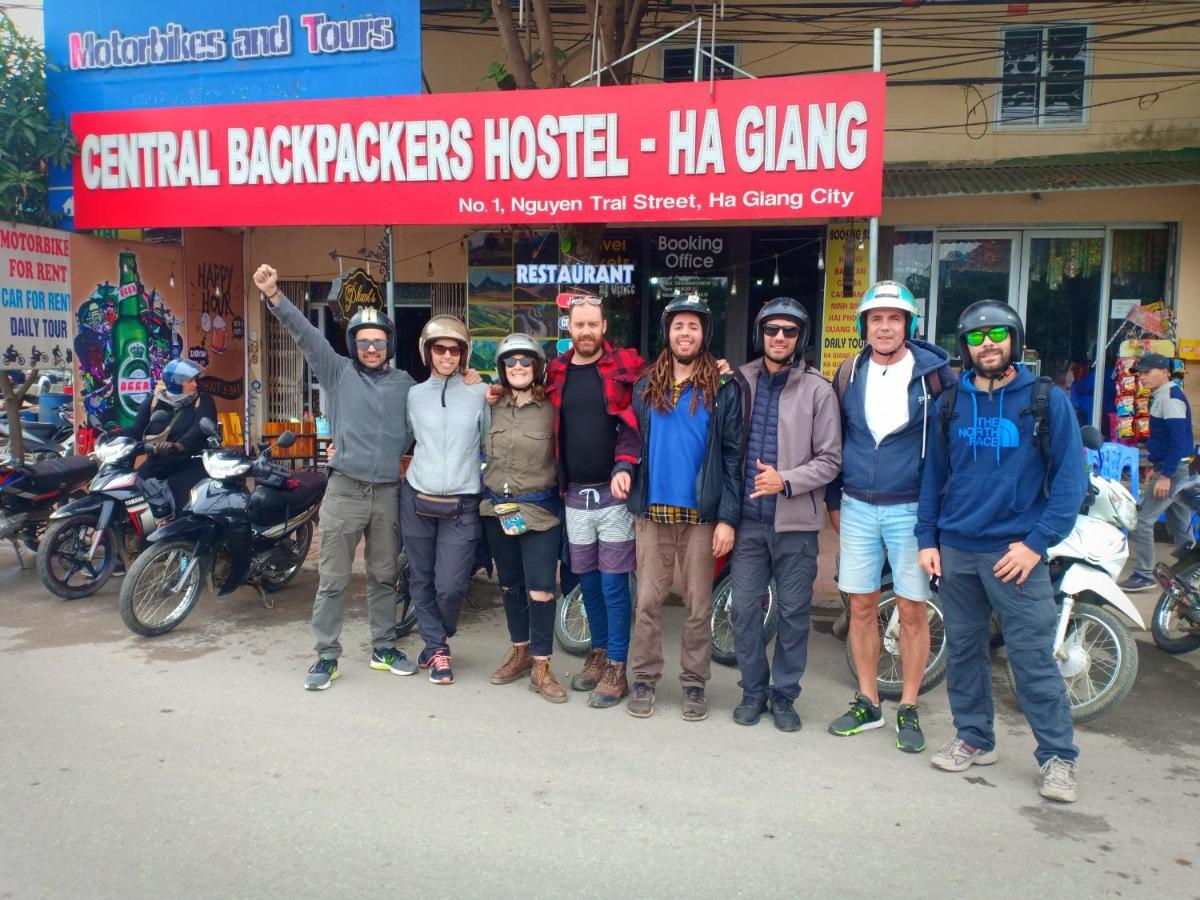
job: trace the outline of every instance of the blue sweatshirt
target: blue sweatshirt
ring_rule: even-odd
[[[1146,447],[1149,461],[1160,474],[1168,478],[1172,477],[1181,461],[1194,454],[1192,423],[1189,403],[1180,386],[1176,382],[1169,381],[1152,394],[1150,406],[1150,424]]]
[[[690,509],[698,509],[697,485],[706,450],[710,413],[703,402],[698,402],[695,414],[690,411],[693,386],[688,383],[670,412],[664,414],[655,409],[650,409],[649,452],[649,479],[648,502]]]
[[[961,377],[953,419],[949,424],[948,459],[938,432],[929,441],[920,493],[916,534],[921,549],[947,545],[964,551],[985,552],[1006,549],[1009,544],[1019,541],[1040,554],[1064,539],[1074,525],[1088,487],[1077,420],[1065,392],[1055,387],[1049,394],[1051,443],[1050,496],[1044,494],[1045,463],[1033,437],[1034,417],[1030,407],[1035,375],[1020,365],[1014,382],[990,395],[975,386],[973,371]],[[935,427],[940,433],[943,396],[935,405]]]

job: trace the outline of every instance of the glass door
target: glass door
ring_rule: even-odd
[[[949,352],[952,358],[958,358],[956,331],[959,315],[970,304],[983,299],[997,299],[1016,306],[1019,265],[1019,232],[984,232],[966,233],[938,232],[936,241],[935,272],[930,299],[931,321],[928,333],[933,336],[933,341]]]
[[[1051,378],[1069,394],[1081,424],[1093,422],[1094,392],[1098,377],[1096,366],[1101,320],[1102,275],[1104,268],[1104,232],[1100,230],[1046,232],[1025,231],[1022,258],[1021,293],[1018,310],[1026,324],[1026,358],[1031,363],[1040,363],[1040,373]]]

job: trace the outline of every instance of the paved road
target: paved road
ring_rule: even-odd
[[[1081,802],[1066,808],[1038,798],[1032,739],[997,668],[1000,764],[956,777],[895,750],[890,730],[839,740],[823,729],[851,698],[843,644],[825,631],[814,633],[799,735],[734,725],[728,716],[739,695],[734,671],[716,665],[709,692],[715,714],[703,724],[682,722],[677,684],[665,682],[652,720],[589,709],[578,694],[565,707],[547,704],[520,684],[494,688],[486,679],[507,648],[495,587],[476,582],[479,609],[467,611],[454,646],[457,684],[448,688],[370,670],[361,580],[347,622],[343,676],[327,693],[307,693],[300,687],[311,656],[307,619],[316,577],[307,571],[266,611],[248,590],[222,600],[209,596],[175,633],[151,641],[129,635],[117,614],[115,584],[88,601],[64,602],[47,596],[32,571],[19,572],[7,548],[0,548],[0,719],[8,731],[0,787],[0,897],[123,897],[436,896],[441,897],[1124,896],[1200,897],[1200,653],[1173,659],[1141,640],[1141,675],[1124,707],[1078,734],[1083,756]],[[923,699],[923,722],[932,745],[952,732],[943,688]],[[670,608],[668,664],[673,666],[681,609]],[[579,663],[561,654],[554,666],[563,677]],[[415,656],[415,637],[402,643]]]

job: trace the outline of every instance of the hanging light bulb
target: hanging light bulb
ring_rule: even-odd
[[[778,255],[777,253],[775,256],[775,266],[774,273],[772,281],[772,285],[778,287],[780,284]]]
[[[763,278],[759,278],[755,280],[755,284],[758,286],[762,286],[764,282]]]
[[[730,279],[730,296],[737,296],[737,286],[736,277]]]
[[[173,265],[169,279],[169,286],[174,289],[175,286],[175,277],[173,269]]]
[[[431,251],[427,253],[428,262],[427,269],[427,275],[430,279],[434,277],[434,271],[432,259],[432,255]]]
[[[310,300],[310,284],[306,277],[306,286],[304,295],[304,299],[306,303]]]
[[[651,276],[649,279],[649,283],[652,285],[658,285],[659,281],[658,276]]]
[[[465,256],[467,251],[466,247],[465,240],[460,240],[460,253]]]
[[[215,288],[214,294],[216,298],[221,298],[222,294],[220,285],[218,284]]]
[[[825,261],[823,253],[823,249],[819,249],[818,253],[817,268],[822,271],[825,269]]]

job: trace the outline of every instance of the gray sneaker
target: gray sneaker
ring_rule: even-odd
[[[1067,761],[1055,756],[1040,767],[1043,779],[1040,791],[1041,797],[1066,803],[1076,802],[1078,793],[1077,780],[1077,764]]]
[[[998,757],[994,750],[987,751],[976,748],[957,737],[948,742],[942,749],[931,758],[931,763],[934,767],[951,772],[962,772],[974,765],[989,765],[995,763]]]
[[[338,665],[336,659],[319,658],[309,670],[306,678],[305,689],[312,691],[320,691],[329,688],[333,680],[338,679]]]
[[[418,670],[417,665],[408,659],[403,652],[393,647],[375,649],[373,653],[369,664],[372,669],[384,671],[389,671],[393,674],[407,676],[415,674]]]

